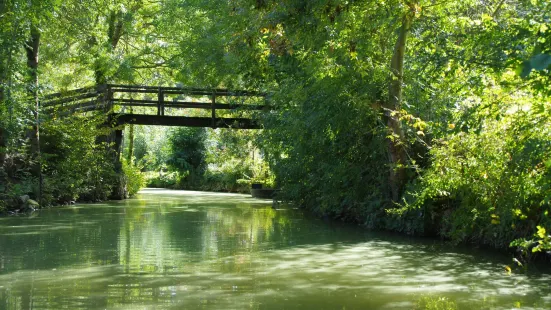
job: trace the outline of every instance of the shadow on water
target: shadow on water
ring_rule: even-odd
[[[298,209],[273,210],[270,201],[255,200],[245,195],[159,190],[147,190],[135,199],[105,204],[80,205],[41,211],[38,216],[5,218],[0,221],[0,309],[126,309],[145,308],[168,309],[196,308],[259,309],[411,309],[420,296],[429,295],[444,296],[457,302],[460,308],[510,309],[519,305],[530,308],[551,308],[551,276],[547,273],[506,273],[504,268],[511,258],[480,250],[458,249],[434,240],[416,239],[396,235],[366,232],[359,228],[305,217]]]

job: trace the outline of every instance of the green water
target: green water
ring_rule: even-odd
[[[145,190],[135,199],[105,204],[80,205],[45,210],[26,216],[0,218],[0,309],[411,309],[422,296],[443,296],[467,309],[551,308],[551,275],[541,270],[505,272],[504,265],[511,265],[511,258],[480,250],[454,249],[441,242],[365,232],[360,228],[314,219],[295,209],[272,209],[270,201],[256,200],[244,195],[158,190]]]

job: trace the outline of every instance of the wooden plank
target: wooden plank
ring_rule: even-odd
[[[72,96],[78,94],[86,92],[92,92],[90,91],[96,92],[96,87],[85,87],[83,88],[75,89],[63,92],[61,92],[49,94],[42,96],[42,100],[44,101],[46,100],[59,98],[68,96]]]
[[[265,94],[253,92],[243,91],[239,91],[217,90],[211,90],[205,89],[203,90],[165,90],[165,94],[180,94],[199,95],[203,95],[205,96],[214,94],[218,96],[239,97],[245,96],[250,97],[264,97]]]
[[[154,104],[148,103],[130,103],[113,104],[116,106],[133,107],[148,107],[157,109],[157,101],[155,101]]]
[[[95,92],[91,92],[93,93],[86,93],[58,99],[45,101],[41,101],[41,106],[44,107],[49,107],[67,103],[85,99],[99,96],[99,93]]]
[[[261,105],[251,105],[233,104],[215,103],[214,105],[215,109],[220,110],[233,110],[237,109],[250,110],[263,110],[267,108],[267,106]],[[165,107],[182,108],[212,109],[212,104],[207,102],[172,102],[166,103],[165,101]]]
[[[107,105],[103,104],[95,105],[92,105],[80,107],[73,109],[56,110],[55,112],[49,113],[48,117],[54,115],[58,117],[66,117],[72,115],[76,113],[83,113],[95,111],[98,111],[107,106]]]
[[[213,93],[219,96],[232,96],[237,97],[241,96],[258,97],[263,97],[267,94],[247,91],[236,91],[220,90],[198,89],[168,89],[162,88],[163,92],[167,94],[171,94],[190,95],[205,96],[212,95]],[[142,89],[140,88],[122,88],[114,87],[110,89],[115,93],[142,93],[153,94],[158,93],[159,89],[147,88]]]
[[[168,102],[164,101],[163,105],[166,107],[179,108],[186,108],[209,109],[212,107],[210,102],[188,102],[176,101]],[[117,103],[124,106],[156,107],[158,100],[145,100],[133,99],[119,98],[115,98],[110,101]],[[264,110],[268,106],[260,105],[234,104],[220,104],[218,103],[214,105],[216,109],[230,110],[242,108],[245,110]]]
[[[156,94],[158,93],[158,89],[154,90],[146,89],[127,89],[115,88],[111,88],[111,91],[114,93],[141,93]]]
[[[255,91],[237,90],[219,89],[197,88],[189,87],[160,87],[163,91],[167,92],[173,92],[179,94],[183,94],[191,92],[200,92],[206,94],[232,94],[254,96],[266,96],[266,93],[259,92]],[[159,91],[159,86],[132,85],[112,84],[107,85],[118,91],[123,92],[133,90],[140,90],[151,91],[155,93]]]
[[[182,90],[163,90],[168,94],[178,94],[183,95],[181,94],[190,95],[199,95],[203,96],[212,95],[213,92],[209,90],[194,90],[190,91]],[[159,90],[158,88],[156,89],[132,89],[116,88],[112,88],[113,93],[137,93],[154,94],[158,94]]]
[[[164,104],[166,107],[179,108],[185,108],[204,109],[211,109],[211,107],[212,107],[210,102],[169,102]],[[217,106],[224,106],[226,105],[220,104]]]
[[[158,100],[135,99],[120,98],[114,98],[110,100],[115,103],[125,103],[120,105],[131,106],[135,104],[138,106],[150,106],[157,107]]]
[[[96,107],[103,106],[105,106],[97,103],[99,102],[95,99],[86,101],[83,102],[79,102],[75,104],[62,106],[53,106],[48,108],[47,111],[54,111],[52,112],[59,111],[65,111],[73,109],[78,109],[84,107],[92,106]]]
[[[192,127],[212,127],[212,119],[209,117],[194,117],[172,116],[146,115],[132,114],[114,114],[112,118],[116,120],[116,125],[132,124],[143,125],[175,126]],[[251,119],[239,118],[217,118],[214,128],[254,129],[258,129],[262,128],[258,123]]]

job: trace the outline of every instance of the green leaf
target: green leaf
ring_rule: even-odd
[[[537,227],[537,235],[539,238],[544,239],[546,236],[546,229],[544,227],[538,226]]]

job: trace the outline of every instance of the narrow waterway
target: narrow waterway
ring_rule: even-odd
[[[360,228],[314,219],[297,210],[288,208],[274,209],[270,201],[256,200],[244,195],[147,189],[136,198],[124,201],[48,209],[26,216],[0,218],[0,309],[413,309],[420,297],[444,297],[457,303],[460,309],[551,309],[551,275],[535,266],[526,271],[515,269],[508,275],[504,267],[512,264],[511,257],[482,250],[458,249],[437,241],[366,232]]]

